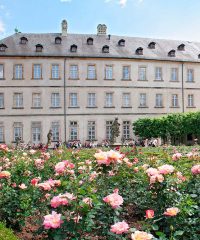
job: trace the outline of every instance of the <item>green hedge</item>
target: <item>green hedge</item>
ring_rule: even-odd
[[[0,240],[19,240],[19,238],[18,238],[13,234],[12,230],[9,229],[5,227],[6,226],[2,223],[0,223]]]
[[[169,115],[157,118],[143,118],[139,119],[133,123],[133,129],[134,133],[142,138],[149,138],[153,137],[155,138],[160,137],[164,139],[165,141],[169,136],[171,139],[179,137],[179,142],[182,142],[184,138],[187,134],[191,134],[197,137],[200,136],[200,112],[190,112],[188,113],[179,113],[169,114]]]

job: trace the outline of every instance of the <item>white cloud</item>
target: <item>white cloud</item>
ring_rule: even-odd
[[[4,33],[5,31],[5,27],[4,23],[0,20],[0,34]]]
[[[126,6],[127,2],[127,0],[119,0],[119,4],[122,8]]]

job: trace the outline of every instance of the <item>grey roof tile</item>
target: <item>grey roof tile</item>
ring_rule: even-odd
[[[200,59],[197,58],[200,53],[200,43],[196,42],[183,41],[175,40],[170,40],[146,38],[119,36],[111,35],[110,39],[109,41],[108,35],[80,34],[69,34],[65,37],[60,34],[62,33],[46,33],[42,34],[22,33],[16,33],[4,39],[0,40],[0,44],[3,43],[8,47],[5,52],[0,52],[0,56],[55,56],[68,57],[72,56],[83,57],[127,58],[170,60],[171,61],[183,61],[200,62]],[[43,50],[41,53],[35,51],[36,44],[43,44]],[[70,52],[70,45],[76,44],[78,48],[76,53]],[[20,44],[20,38],[25,36],[28,40],[28,43],[26,45]],[[143,47],[143,55],[136,55],[135,50],[139,47]],[[105,44],[109,46],[109,53],[102,53],[102,48]],[[168,52],[173,49],[176,50],[176,57],[169,57]],[[177,48],[181,43],[185,44],[185,51],[178,51]],[[55,37],[60,36],[62,39],[61,45],[55,43]],[[87,45],[87,38],[92,37],[94,41],[93,45]],[[148,48],[148,44],[153,41],[156,43],[155,49]],[[118,46],[118,42],[121,38],[125,40],[125,46]]]

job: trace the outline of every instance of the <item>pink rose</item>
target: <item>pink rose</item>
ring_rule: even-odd
[[[124,221],[116,223],[113,225],[112,224],[110,231],[116,234],[120,234],[127,233],[129,228],[129,225]]]
[[[118,190],[116,190],[118,189],[114,190],[114,193],[107,196],[103,198],[103,201],[109,204],[110,206],[111,204],[111,207],[115,209],[115,208],[119,208],[121,204],[122,206],[123,202],[123,198],[118,194]]]
[[[54,211],[53,210],[52,214],[51,214],[44,216],[44,220],[43,224],[45,229],[47,229],[54,228],[52,229],[60,228],[61,223],[63,223],[63,221],[61,219],[61,214],[58,214]]]

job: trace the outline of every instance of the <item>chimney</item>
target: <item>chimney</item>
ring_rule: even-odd
[[[107,26],[104,24],[99,24],[97,27],[97,35],[106,35],[107,33]]]
[[[68,25],[66,20],[63,20],[61,24],[62,32],[62,36],[67,36]]]

